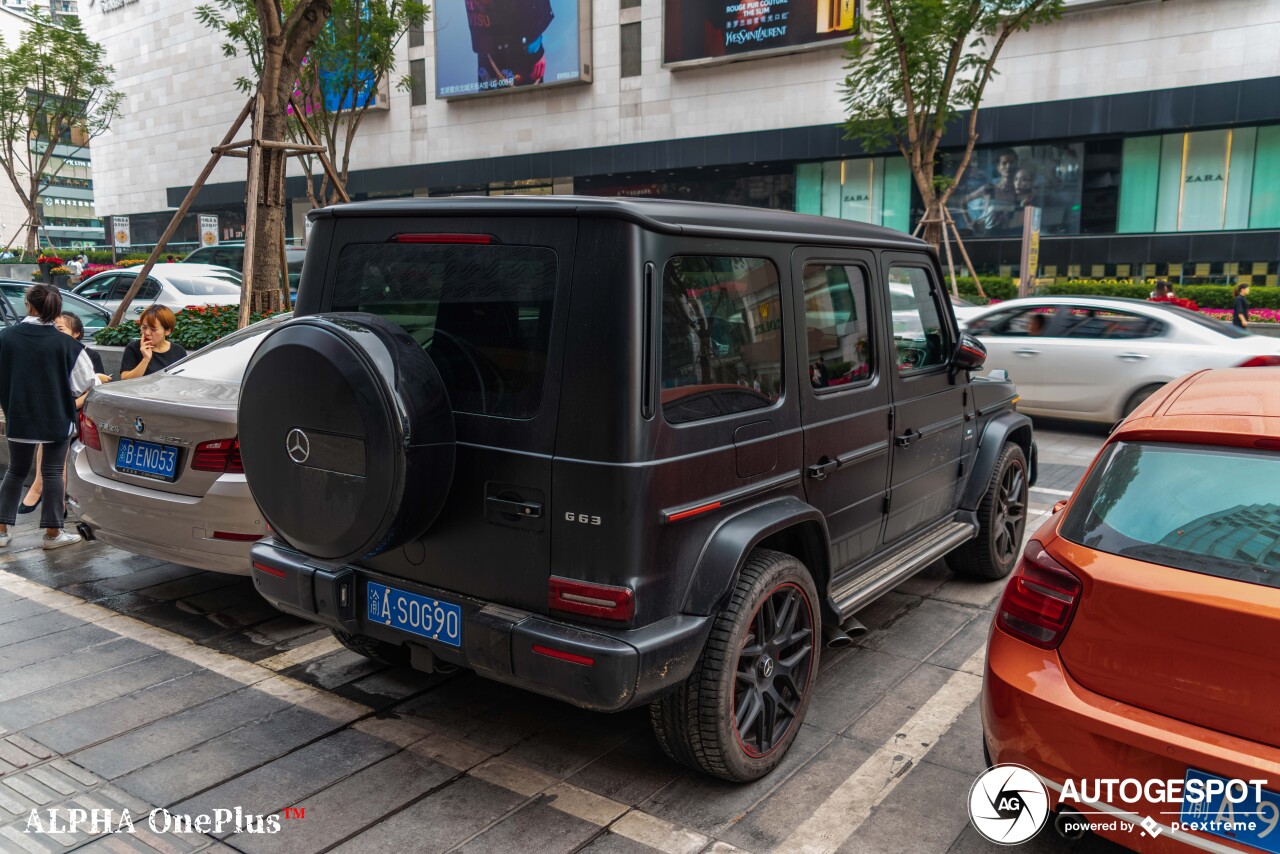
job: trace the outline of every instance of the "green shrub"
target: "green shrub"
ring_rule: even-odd
[[[1009,277],[981,276],[980,281],[987,298],[1003,300],[1011,299],[1017,296],[1017,282]],[[957,276],[957,285],[960,295],[965,298],[978,296],[977,288],[972,278]],[[944,284],[949,288],[949,277],[944,270]]]
[[[1075,281],[1043,286],[1037,290],[1037,294],[1053,296],[1091,296],[1147,299],[1154,287],[1154,282],[1128,284],[1124,283]],[[1218,285],[1174,285],[1174,292],[1178,297],[1193,300],[1202,308],[1231,309],[1234,299],[1233,287]],[[1253,287],[1248,297],[1251,308],[1280,309],[1280,288],[1266,287]]]
[[[176,325],[170,339],[180,344],[188,351],[194,351],[235,331],[237,327],[239,307],[235,305],[220,306],[203,306],[182,310],[176,314]],[[125,320],[118,327],[103,329],[95,337],[95,344],[110,346],[122,346],[141,337],[137,321]],[[271,314],[264,315],[254,312],[249,319],[252,324]]]

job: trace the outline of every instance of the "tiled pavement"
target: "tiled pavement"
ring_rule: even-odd
[[[872,630],[848,650],[826,651],[806,724],[780,770],[753,785],[735,786],[686,771],[665,759],[651,737],[643,710],[611,716],[590,713],[467,674],[429,676],[375,665],[338,647],[328,633],[270,610],[245,580],[201,572],[89,544],[46,554],[33,548],[37,534],[21,528],[0,569],[0,851],[445,852],[684,852],[719,851],[962,852],[995,850],[968,827],[964,799],[982,763],[977,705],[981,652],[1000,585],[956,580],[940,565],[916,577],[858,616]],[[1040,432],[1041,474],[1032,505],[1042,515],[1079,479],[1102,437],[1086,433]],[[32,809],[85,809],[130,810],[135,833],[104,834],[87,825],[76,828],[43,833],[27,831]],[[1069,845],[1045,831],[1023,851],[1112,850],[1095,839]],[[235,832],[235,808],[244,816],[289,815],[274,833]],[[203,815],[228,817],[224,825],[176,833],[172,821]]]

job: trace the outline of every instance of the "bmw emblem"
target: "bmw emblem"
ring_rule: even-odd
[[[135,418],[134,425],[135,430],[139,435],[144,432],[145,426],[142,418],[140,416]]]

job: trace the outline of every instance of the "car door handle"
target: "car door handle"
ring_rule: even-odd
[[[505,499],[494,496],[488,496],[485,500],[488,507],[499,513],[515,515],[526,518],[540,518],[542,514],[542,504],[535,502],[529,502]]]
[[[1033,356],[1038,355],[1042,352],[1039,350],[1027,348],[1023,348],[1014,351],[1015,354],[1023,356]]]
[[[905,447],[909,446],[911,442],[922,437],[923,434],[913,429],[909,429],[903,434],[896,437],[896,442],[899,447]]]
[[[809,466],[807,471],[809,476],[817,480],[825,479],[829,474],[836,470],[839,464],[837,460],[829,460],[824,457],[821,462]]]
[[[1127,361],[1141,361],[1149,358],[1149,355],[1137,353],[1124,353],[1117,355],[1117,358]]]

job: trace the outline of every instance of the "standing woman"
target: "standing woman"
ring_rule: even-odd
[[[23,485],[38,450],[42,450],[41,476],[49,499],[42,502],[41,525],[45,530],[43,549],[54,549],[80,542],[80,536],[64,531],[64,497],[63,474],[70,439],[75,430],[75,399],[98,383],[91,359],[78,342],[57,330],[55,323],[61,311],[61,296],[55,287],[43,284],[30,287],[25,298],[29,315],[20,323],[0,331],[0,406],[6,414],[10,462],[0,486],[0,547],[9,545],[12,537],[7,528],[15,522]]]
[[[122,358],[120,375],[122,379],[132,379],[155,373],[186,357],[187,353],[181,345],[170,341],[169,337],[176,325],[176,317],[169,308],[159,305],[151,305],[139,316],[140,340],[131,342],[126,345]]]
[[[1247,298],[1249,291],[1249,286],[1245,284],[1237,284],[1234,290],[1235,299],[1234,299],[1232,315],[1232,324],[1238,328],[1245,329],[1248,325],[1248,320],[1249,304]]]

